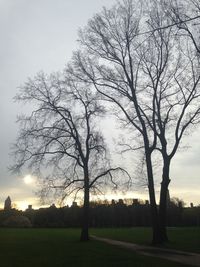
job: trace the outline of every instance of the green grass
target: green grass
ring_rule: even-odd
[[[183,264],[174,263],[163,260],[157,258],[147,257],[136,254],[131,251],[108,245],[97,241],[83,242],[79,242],[80,231],[77,229],[0,229],[0,267],[63,267],[68,266],[73,267],[78,266],[97,267],[101,266],[106,267],[120,267],[118,266],[127,267],[131,266],[138,267],[169,267],[167,266],[176,267],[183,267]]]
[[[168,234],[170,242],[166,245],[164,246],[167,248],[171,248],[175,249],[200,253],[200,228],[198,227],[187,227],[181,228],[171,227],[173,228],[168,228]],[[112,228],[92,229],[92,234],[93,234],[100,237],[105,237],[117,240],[130,242],[140,244],[150,245],[150,242],[152,237],[152,233],[151,228],[137,227],[133,227],[135,228]]]

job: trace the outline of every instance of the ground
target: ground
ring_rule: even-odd
[[[168,248],[181,250],[188,251],[196,253],[200,253],[200,227],[171,227],[167,229],[170,242],[166,245],[164,247]],[[151,243],[152,233],[151,228],[145,227],[135,227],[131,228],[104,228],[92,229],[91,233],[100,237],[104,237],[122,241],[125,241],[145,245],[150,245]]]
[[[0,229],[0,267],[23,267],[27,266],[32,267],[61,267],[68,266],[73,267],[80,266],[95,267],[102,266],[106,267],[110,266],[114,267],[123,266],[146,267],[144,266],[165,267],[180,267],[184,265],[150,257],[139,255],[131,251],[125,249],[114,247],[110,245],[102,243],[98,241],[83,242],[79,242],[80,229]],[[144,228],[130,228],[130,232],[133,239],[134,233],[138,233],[137,236],[141,236],[141,240],[147,240],[149,237],[147,233],[151,230]],[[122,229],[121,235],[119,229],[113,229],[113,231],[107,228],[107,234],[111,233],[122,236],[126,231],[128,234],[128,229]],[[106,234],[106,229],[93,229],[91,232],[96,234],[100,232]],[[176,236],[177,228],[173,235]]]

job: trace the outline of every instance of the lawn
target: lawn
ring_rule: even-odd
[[[120,266],[125,267],[133,266],[136,267],[154,267],[183,267],[183,265],[166,261],[161,259],[142,256],[127,250],[108,245],[97,241],[83,242],[79,242],[80,231],[77,229],[0,229],[0,267],[63,267],[67,266],[72,267],[78,266],[79,267],[99,267],[97,266],[105,267],[109,266],[116,267]]]
[[[166,245],[165,246],[166,248],[170,248],[200,253],[200,227],[185,227],[181,228],[171,227],[172,228],[168,228],[168,234],[170,242]],[[96,229],[92,229],[91,233],[97,236],[101,237],[105,237],[113,239],[122,241],[126,241],[134,243],[149,245],[152,237],[152,232],[150,228],[139,227],[135,227],[133,228],[108,228]]]

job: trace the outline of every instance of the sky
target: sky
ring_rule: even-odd
[[[4,200],[9,195],[18,208],[25,209],[30,203],[35,207],[39,206],[38,200],[35,194],[37,190],[36,181],[34,177],[30,179],[28,171],[19,176],[11,174],[8,170],[8,166],[13,163],[10,154],[11,145],[15,140],[17,135],[18,127],[16,123],[16,116],[22,112],[22,106],[14,102],[13,98],[18,91],[18,87],[24,83],[28,77],[32,77],[38,72],[42,70],[47,73],[62,70],[71,57],[73,51],[78,47],[77,40],[78,28],[85,26],[87,22],[95,13],[100,11],[103,5],[109,7],[116,1],[112,0],[45,0],[0,0],[0,34],[1,38],[0,47],[0,94],[1,98],[0,111],[0,207],[3,207]],[[173,162],[171,173],[170,196],[183,199],[188,204],[192,201],[195,205],[200,204],[200,147],[199,136],[200,130],[185,139],[185,145],[190,147],[182,149]],[[142,189],[138,191],[134,189],[122,197],[134,198],[136,197],[147,198],[147,193]],[[114,197],[116,198],[121,197],[120,194],[116,196],[106,196],[109,198]],[[111,126],[108,122],[108,131]]]

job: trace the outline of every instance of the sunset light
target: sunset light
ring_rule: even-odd
[[[29,185],[34,183],[34,179],[35,180],[33,176],[29,174],[27,175],[23,178],[25,184]]]

